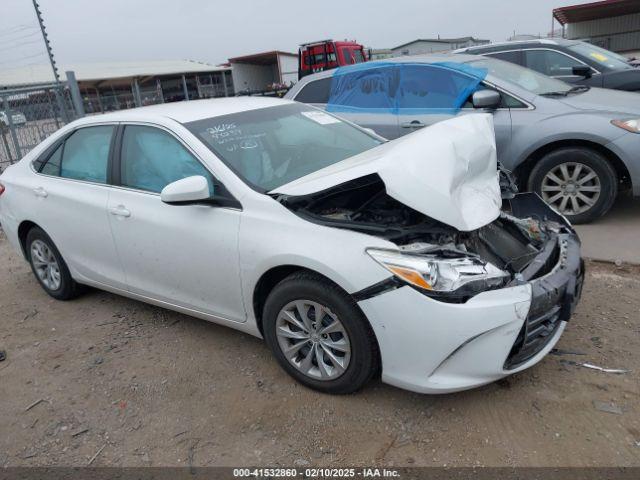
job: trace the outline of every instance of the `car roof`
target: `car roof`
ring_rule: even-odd
[[[475,60],[485,60],[486,58],[479,55],[465,54],[442,53],[440,54],[430,54],[406,55],[370,61],[349,66],[339,67],[342,70],[346,71],[351,68],[356,69],[366,69],[366,65],[376,66],[376,64],[397,63],[437,63],[442,62],[465,63]],[[302,85],[314,80],[330,77],[334,75],[336,69],[331,69],[311,74],[306,76],[295,85]]]
[[[506,47],[520,47],[532,45],[545,45],[568,46],[580,42],[576,41],[573,41],[561,38],[550,38],[548,39],[534,39],[518,40],[494,43],[477,46],[467,47],[461,49],[455,50],[455,52],[466,53],[483,52],[502,49]]]
[[[163,117],[172,119],[181,123],[185,123],[213,117],[293,103],[293,101],[277,98],[243,96],[167,103],[112,112],[84,118],[84,123],[111,121],[124,121],[144,118]]]

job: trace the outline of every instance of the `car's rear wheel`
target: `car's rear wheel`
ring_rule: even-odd
[[[265,339],[279,363],[289,374],[304,385],[323,392],[339,394],[352,393],[366,384],[377,371],[379,362],[376,339],[366,319],[352,298],[337,286],[319,275],[307,272],[293,274],[281,281],[272,291],[266,301],[263,313],[263,326]]]
[[[27,234],[25,244],[25,250],[34,275],[44,290],[51,296],[59,300],[69,300],[78,296],[81,292],[81,286],[74,281],[64,260],[53,242],[47,234],[41,229],[37,227],[33,227]]]
[[[587,223],[596,219],[603,215],[610,209],[614,202],[618,191],[618,179],[615,171],[605,157],[598,152],[584,147],[572,147],[555,150],[547,154],[536,164],[529,178],[529,190],[537,192],[545,202],[564,215],[573,223]]]

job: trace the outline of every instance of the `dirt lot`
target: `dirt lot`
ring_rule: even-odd
[[[6,349],[8,359],[0,363],[0,466],[37,465],[87,465],[98,451],[93,466],[226,465],[346,465],[551,466],[640,465],[640,269],[589,263],[583,300],[557,348],[583,354],[551,355],[534,368],[505,380],[473,391],[442,396],[422,396],[375,382],[359,394],[342,397],[321,395],[296,384],[280,370],[262,341],[206,322],[95,290],[72,302],[58,302],[45,295],[32,276],[27,264],[14,252],[0,232],[0,349]],[[589,362],[598,365],[632,370],[625,374],[606,374],[570,362]]]

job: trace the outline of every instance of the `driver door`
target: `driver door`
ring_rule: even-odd
[[[241,213],[240,209],[208,205],[169,205],[162,202],[159,194],[166,185],[180,179],[195,175],[203,175],[209,182],[211,191],[224,189],[188,147],[170,132],[154,125],[125,125],[118,144],[119,152],[115,160],[120,165],[119,185],[112,189],[108,202],[110,226],[124,270],[127,286],[132,293],[229,320],[241,322],[246,321],[240,290],[238,240],[238,232]]]

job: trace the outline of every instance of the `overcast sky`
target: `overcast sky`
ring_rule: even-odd
[[[583,2],[571,0],[376,0],[263,1],[259,0],[212,1],[203,0],[39,0],[56,58],[60,64],[97,61],[164,59],[189,59],[219,64],[230,57],[276,49],[295,52],[299,43],[327,38],[340,39],[355,39],[369,47],[380,48],[392,47],[419,38],[471,36],[498,41],[504,40],[515,32],[519,34],[545,34],[551,29],[551,10],[556,7]],[[2,13],[0,20],[0,68],[43,63],[47,61],[39,34],[31,0],[2,0]]]

